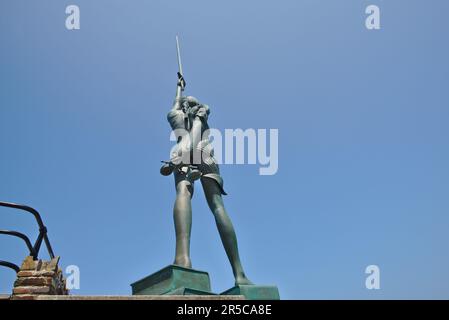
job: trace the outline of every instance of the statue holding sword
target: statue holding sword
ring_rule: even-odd
[[[176,237],[176,250],[174,264],[189,268],[193,267],[190,256],[190,240],[192,220],[192,213],[191,200],[194,190],[194,182],[200,179],[208,205],[214,216],[221,239],[232,268],[236,285],[245,285],[252,284],[245,274],[240,259],[235,231],[224,205],[222,195],[226,195],[223,185],[223,180],[220,174],[219,168],[213,156],[213,149],[209,140],[208,129],[208,119],[210,112],[209,106],[201,103],[194,97],[183,95],[186,85],[182,68],[178,36],[176,38],[178,62],[178,77],[175,100],[171,109],[168,113],[167,119],[177,139],[177,144],[172,150],[169,161],[165,161],[160,171],[162,175],[167,176],[173,174],[175,179],[176,195],[173,212]]]

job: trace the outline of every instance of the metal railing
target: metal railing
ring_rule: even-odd
[[[0,201],[0,207],[4,207],[21,210],[17,212],[26,212],[31,213],[34,217],[36,221],[39,228],[39,233],[37,238],[33,245],[29,238],[24,234],[17,231],[5,230],[0,230],[0,234],[16,237],[22,239],[25,243],[30,255],[34,260],[38,260],[38,256],[43,240],[45,244],[50,257],[52,259],[54,258],[54,254],[47,234],[47,230],[38,211],[28,206],[12,203]],[[8,267],[18,272],[20,268],[19,266],[11,262],[0,260],[0,266]]]

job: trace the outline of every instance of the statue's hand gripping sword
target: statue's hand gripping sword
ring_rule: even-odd
[[[184,91],[186,84],[185,80],[183,76],[182,64],[181,59],[179,41],[178,36],[176,36],[177,53],[178,67],[178,71],[177,73],[179,81],[181,88],[182,91]]]

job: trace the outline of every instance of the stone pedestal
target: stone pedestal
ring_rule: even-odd
[[[174,265],[170,265],[144,278],[131,284],[133,295],[212,295],[210,281],[208,273],[206,272]]]
[[[18,273],[17,278],[14,284],[13,292],[11,299],[17,300],[18,299],[33,299],[40,295],[67,295],[68,291],[65,286],[65,280],[63,277],[61,269],[58,266],[59,256],[49,261],[35,260],[30,256],[27,256],[24,260]]]
[[[220,294],[223,295],[243,295],[246,299],[251,300],[279,300],[280,298],[279,292],[277,286],[249,285],[238,285]]]

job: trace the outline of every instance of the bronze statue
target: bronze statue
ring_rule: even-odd
[[[194,181],[200,180],[203,188],[208,205],[214,216],[221,239],[232,268],[236,285],[247,285],[252,284],[245,274],[240,260],[236,236],[233,226],[224,206],[222,195],[226,195],[223,186],[223,180],[220,174],[219,168],[213,156],[213,149],[209,141],[208,128],[208,119],[211,109],[205,104],[200,103],[197,99],[191,96],[182,96],[186,84],[183,75],[179,49],[178,37],[177,42],[179,69],[175,101],[167,116],[168,121],[177,138],[177,144],[172,150],[171,158],[161,167],[161,174],[167,176],[173,174],[175,179],[176,195],[173,212],[176,236],[176,252],[174,264],[191,269],[190,246],[190,241],[192,218],[191,200],[194,190]],[[191,161],[196,159],[201,161]]]

